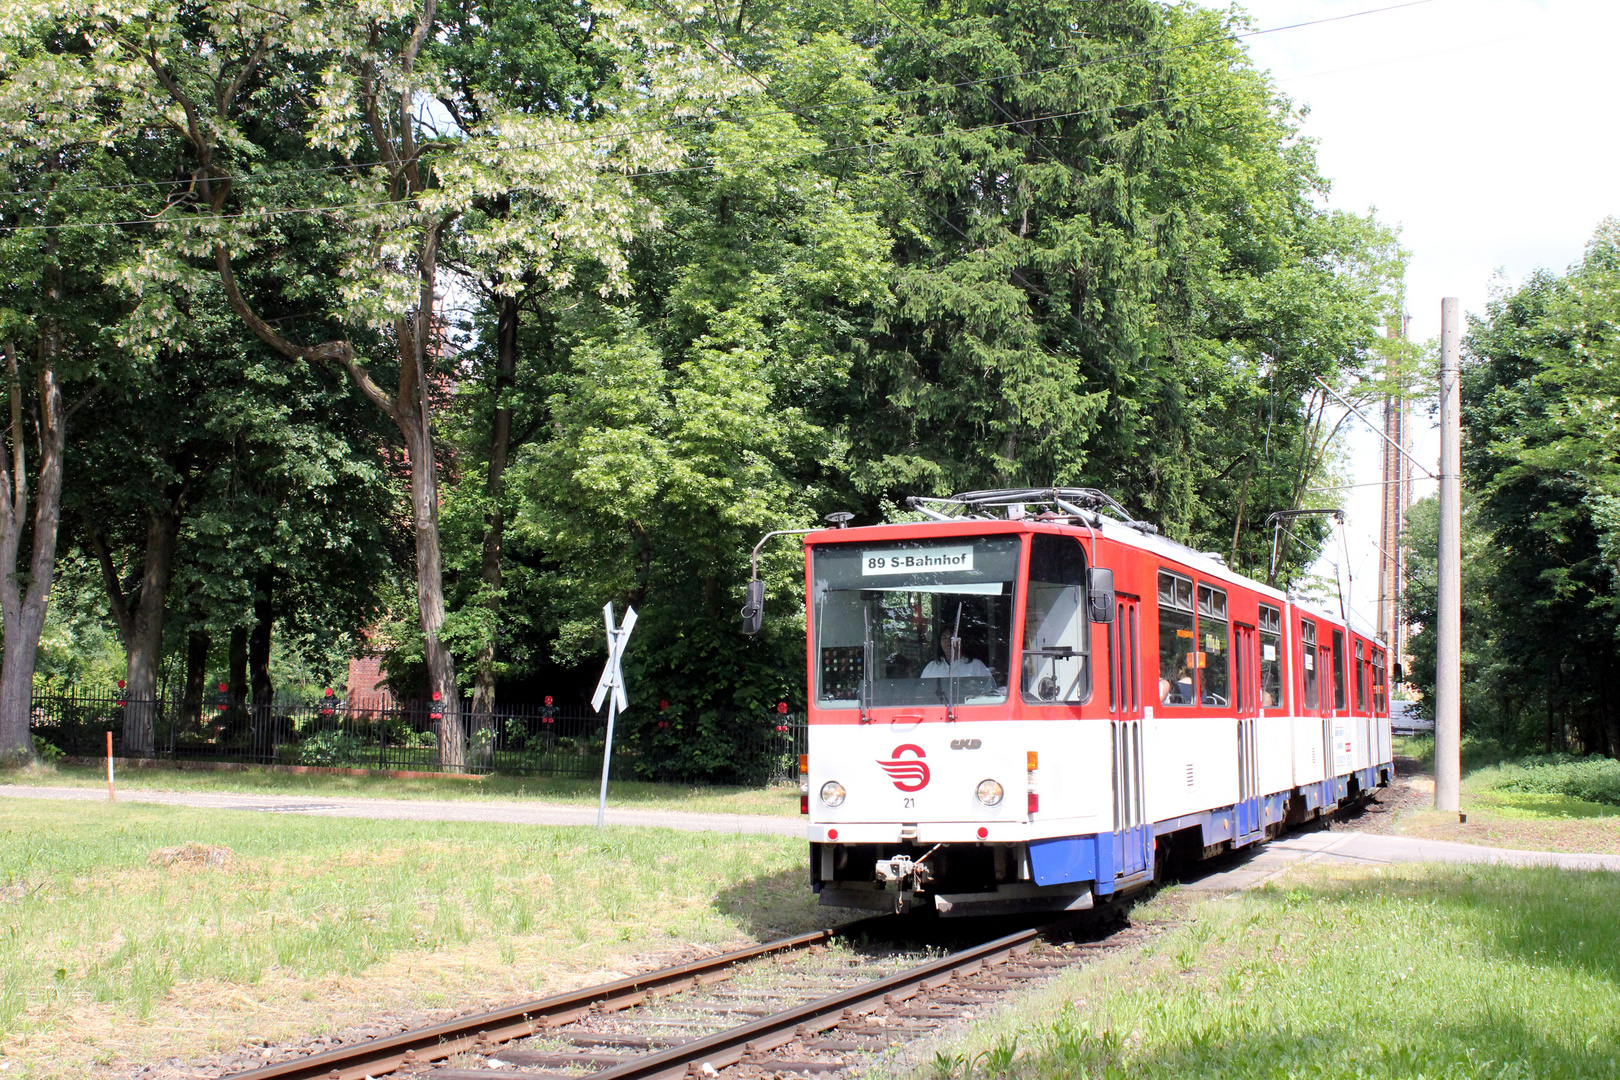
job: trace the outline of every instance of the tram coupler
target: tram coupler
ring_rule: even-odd
[[[933,880],[932,870],[925,864],[919,861],[913,861],[908,855],[898,855],[885,860],[880,860],[875,863],[876,880],[885,884],[894,883],[901,892],[913,892],[925,887]]]

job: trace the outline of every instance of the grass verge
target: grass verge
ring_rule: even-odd
[[[1620,763],[1606,759],[1511,755],[1493,742],[1468,738],[1463,740],[1461,805],[1468,822],[1460,824],[1454,816],[1423,809],[1400,814],[1397,830],[1408,836],[1453,840],[1522,849],[1620,854],[1620,807],[1609,801],[1611,793],[1620,798]],[[1432,768],[1433,743],[1431,738],[1396,739],[1395,753]],[[1421,777],[1427,791],[1432,793],[1432,782]]]
[[[255,767],[244,771],[212,771],[151,767],[119,770],[117,786],[134,790],[285,795],[300,797],[356,797],[468,801],[533,801],[596,806],[598,781],[555,778],[488,776],[476,781],[458,778],[432,779],[395,779],[386,777],[283,773]],[[636,809],[791,816],[798,816],[799,794],[796,785],[755,788],[659,784],[616,780],[609,789],[609,805]],[[0,771],[0,783],[105,788],[104,767],[63,765],[52,768]]]
[[[131,804],[71,804],[8,800],[0,840],[0,1055],[28,1077],[127,1075],[132,1065],[175,1056],[194,1061],[256,1039],[276,1040],[351,1024],[379,1009],[407,1011],[519,999],[607,977],[636,962],[826,925],[804,886],[803,842],[769,836],[328,819]]]
[[[1620,889],[1614,874],[1539,869],[1411,867],[1377,873],[1320,871],[1283,885],[1193,907],[1186,921],[1146,947],[1061,977],[1048,989],[983,1023],[913,1073],[928,1078],[1141,1078],[1344,1078],[1458,1080],[1615,1077],[1620,1071]],[[1147,906],[1146,917],[1176,901],[1173,893]]]

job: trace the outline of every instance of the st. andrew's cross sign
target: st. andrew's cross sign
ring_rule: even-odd
[[[593,709],[600,709],[605,698],[609,704],[597,822],[598,828],[604,825],[606,800],[616,715],[628,708],[621,663],[624,650],[637,620],[637,615],[633,607],[627,608],[623,623],[615,629],[613,605],[610,601],[603,609],[606,631],[608,657],[592,700]]]

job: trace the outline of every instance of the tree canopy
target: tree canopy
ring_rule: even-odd
[[[144,595],[159,629],[152,664],[187,655],[236,670],[244,632],[269,649],[318,650],[363,634],[392,646],[390,675],[402,693],[473,693],[472,729],[496,694],[578,693],[598,659],[601,604],[633,602],[644,616],[629,663],[637,697],[669,703],[637,736],[667,742],[670,768],[702,772],[692,733],[803,695],[794,550],[783,544],[763,557],[775,618],[762,639],[743,639],[734,618],[755,539],[848,508],[863,522],[895,517],[904,497],[999,485],[1080,484],[1103,488],[1169,534],[1263,572],[1268,512],[1294,508],[1329,463],[1333,428],[1316,379],[1364,396],[1374,392],[1404,259],[1391,229],[1333,208],[1293,107],[1247,59],[1239,14],[1144,0],[833,4],[668,8],[656,0],[541,6],[493,0],[139,4],[52,0],[11,12],[0,30],[0,124],[17,136],[5,160],[5,258],[20,269],[40,257],[56,162],[71,161],[78,185],[110,193],[71,236],[88,252],[75,340],[116,345],[122,355],[71,360],[98,420],[68,437],[66,557],[103,565],[109,621]],[[155,537],[171,548],[162,595],[126,572]],[[461,762],[466,732],[452,706],[442,760]],[[40,324],[24,313],[6,324],[18,342]],[[15,270],[16,311],[27,312],[26,270]]]
[[[1464,478],[1472,497],[1464,521],[1464,728],[1524,746],[1620,756],[1620,708],[1610,688],[1620,663],[1620,340],[1614,331],[1620,312],[1620,223],[1610,220],[1597,229],[1582,260],[1562,276],[1543,271],[1494,299],[1484,319],[1473,321],[1465,345],[1463,376]],[[1412,642],[1422,686],[1433,683],[1432,631]],[[1414,619],[1432,627],[1433,586],[1413,592]],[[1432,572],[1433,529],[1418,532],[1420,582]]]

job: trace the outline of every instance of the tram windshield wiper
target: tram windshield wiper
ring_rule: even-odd
[[[858,690],[859,712],[859,722],[863,724],[870,722],[869,708],[871,695],[870,691],[874,658],[874,647],[871,629],[871,601],[865,601],[862,605],[864,627],[862,659]]]
[[[946,718],[948,722],[954,722],[956,718],[954,710],[961,657],[961,648],[960,625],[964,603],[959,601],[951,636],[948,640],[946,660],[948,665],[947,672],[947,709]]]

